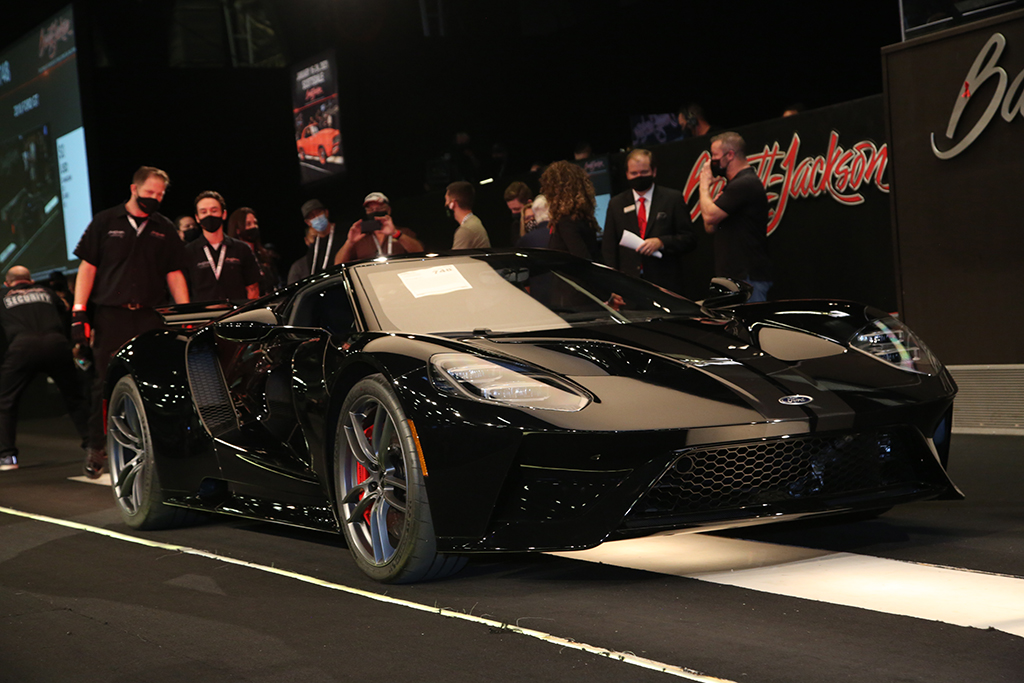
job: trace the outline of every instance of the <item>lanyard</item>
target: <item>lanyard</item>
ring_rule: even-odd
[[[148,223],[148,217],[143,221],[141,225],[137,225],[135,217],[130,214],[126,214],[128,220],[137,233],[137,235],[141,235],[141,233],[145,228]]]
[[[386,255],[390,256],[392,253],[392,247],[393,241],[392,236],[387,236],[387,249],[386,254],[380,242],[375,235],[371,235],[374,241],[377,250],[378,256],[382,256]]]
[[[226,254],[226,248],[222,243],[219,249],[220,253],[218,262],[215,264],[209,246],[204,246],[204,250],[216,280],[218,280],[223,266]]]
[[[320,270],[325,270],[328,266],[328,261],[330,257],[331,249],[334,235],[334,231],[332,230],[329,236],[323,265]],[[318,236],[315,241],[314,246],[313,261],[311,269],[311,274],[315,274],[317,270],[318,250],[321,237]]]

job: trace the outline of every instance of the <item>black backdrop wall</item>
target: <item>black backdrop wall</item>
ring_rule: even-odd
[[[185,213],[198,191],[216,187],[233,206],[255,206],[265,230],[289,260],[301,251],[299,204],[317,195],[340,216],[351,217],[367,192],[378,189],[396,198],[421,193],[425,158],[443,150],[456,130],[467,127],[485,156],[491,142],[504,141],[517,168],[570,156],[576,142],[588,138],[598,153],[613,152],[629,144],[628,115],[671,111],[688,100],[703,103],[713,122],[728,127],[771,118],[796,99],[814,108],[881,92],[879,47],[899,39],[898,5],[892,0],[840,4],[827,13],[811,0],[769,6],[756,3],[685,3],[673,0],[446,0],[448,38],[424,38],[418,1],[270,0],[287,60],[297,61],[334,46],[338,57],[343,132],[350,172],[344,177],[315,186],[299,187],[285,70],[168,68],[173,1],[76,0],[87,132],[96,209],[124,200],[132,171],[143,162],[165,166],[175,182],[164,204],[167,214]],[[66,4],[66,0],[38,0],[6,8],[0,27],[0,45],[15,39]]]

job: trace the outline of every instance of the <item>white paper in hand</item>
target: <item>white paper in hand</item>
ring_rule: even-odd
[[[619,245],[626,248],[631,249],[635,251],[643,244],[644,240],[637,234],[627,230],[624,230],[620,239]],[[662,258],[662,252],[659,250],[652,253],[651,256],[658,258]]]

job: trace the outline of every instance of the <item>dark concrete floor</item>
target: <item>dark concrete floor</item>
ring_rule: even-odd
[[[5,513],[0,515],[0,683],[43,681],[345,681],[374,678],[383,681],[656,681],[672,676],[484,625],[445,617],[218,560],[136,544]],[[0,474],[0,507],[64,519],[163,543],[180,545],[414,603],[476,615],[731,680],[756,682],[889,681],[1018,683],[1024,679],[1024,639],[995,630],[976,629],[545,555],[488,556],[472,560],[462,573],[446,581],[408,586],[380,586],[358,572],[339,538],[328,535],[227,518],[201,526],[146,534],[132,532],[119,521],[108,488],[69,481],[79,471],[80,455],[65,418],[26,420],[21,434],[22,469]],[[935,501],[904,506],[869,522],[748,529],[730,536],[1024,577],[1024,441],[1013,437],[954,437],[951,474],[969,498],[962,502]]]

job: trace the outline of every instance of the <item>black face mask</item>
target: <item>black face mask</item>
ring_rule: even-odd
[[[259,229],[254,227],[246,229],[242,232],[242,237],[245,241],[253,243],[257,241],[260,235]]]
[[[223,220],[220,216],[207,215],[200,220],[199,223],[203,230],[209,233],[215,232],[223,226]]]
[[[727,161],[723,167],[724,157],[718,160],[711,160],[710,170],[713,176],[718,177],[726,177],[726,167],[728,163]]]
[[[183,234],[183,240],[186,244],[193,241],[199,237],[201,233],[200,229],[196,227],[192,227],[185,230]]]
[[[160,205],[160,201],[151,197],[137,197],[136,201],[139,208],[146,216],[150,215],[158,209]]]
[[[639,176],[628,179],[629,186],[634,190],[640,193],[646,192],[647,190],[651,188],[654,182],[654,175],[646,175],[644,176]]]

